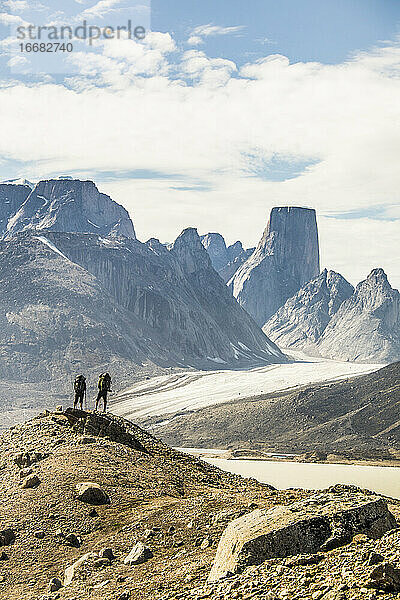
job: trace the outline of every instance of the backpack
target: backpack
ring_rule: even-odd
[[[86,381],[84,376],[82,375],[80,375],[76,377],[74,383],[74,391],[77,393],[83,393],[85,390],[86,385],[85,382]]]
[[[111,383],[111,378],[109,374],[108,373],[104,373],[100,375],[99,380],[99,389],[102,391],[110,391]]]

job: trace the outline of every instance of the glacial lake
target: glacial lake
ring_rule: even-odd
[[[286,461],[265,461],[216,458],[210,458],[206,455],[215,451],[199,449],[180,449],[191,454],[201,455],[202,460],[223,470],[246,477],[250,477],[272,485],[278,489],[286,489],[291,487],[309,489],[321,489],[337,483],[351,484],[374,491],[378,493],[400,499],[400,467],[361,466],[357,465],[332,464],[301,463]]]

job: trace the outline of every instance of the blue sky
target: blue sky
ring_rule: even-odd
[[[253,58],[265,55],[266,51],[283,54],[293,61],[319,61],[327,63],[339,63],[354,52],[367,49],[379,42],[393,39],[400,31],[400,2],[396,0],[252,0],[248,3],[244,0],[201,0],[152,0],[152,28],[158,31],[173,32],[180,41],[186,39],[189,31],[204,23],[214,23],[224,27],[235,26],[244,28],[235,36],[211,36],[206,41],[208,54],[212,56],[223,56],[241,64]]]
[[[106,192],[130,210],[141,240],[155,235],[165,242],[175,238],[185,226],[197,226],[201,233],[217,229],[231,242],[241,239],[246,246],[254,245],[261,235],[271,208],[276,205],[298,205],[316,207],[320,224],[323,266],[334,268],[355,283],[375,267],[384,266],[393,282],[400,287],[400,175],[398,167],[400,148],[400,0],[268,0],[152,0],[149,12],[143,0],[2,0],[0,11],[0,179],[23,177],[35,180],[60,174],[92,179]],[[99,26],[125,24],[129,18],[136,24],[151,25],[144,40],[96,40],[91,46],[74,39],[74,52],[55,55],[22,54],[12,32],[22,23],[78,25],[84,19]]]

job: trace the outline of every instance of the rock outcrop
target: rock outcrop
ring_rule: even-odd
[[[108,196],[99,192],[95,184],[91,181],[83,181],[75,179],[51,179],[38,182],[33,189],[26,185],[1,184],[0,189],[0,200],[4,195],[8,200],[11,211],[6,214],[0,214],[0,234],[9,237],[20,231],[34,230],[39,231],[46,230],[91,233],[96,233],[103,236],[111,234],[124,236],[130,238],[135,238],[135,233],[133,225],[128,213],[125,208],[115,202]]]
[[[214,563],[209,576],[209,582],[216,581],[230,574],[236,574],[251,565],[257,565],[268,559],[306,553],[314,553],[335,548],[351,542],[354,535],[362,533],[373,539],[379,538],[386,532],[397,527],[396,521],[382,498],[366,496],[357,492],[337,494],[334,488],[332,493],[317,494],[306,500],[286,506],[281,506],[266,510],[258,509],[231,522],[224,532],[219,543]]]
[[[232,278],[229,283],[234,295],[240,304],[257,322],[261,326],[284,304],[286,300],[295,294],[304,283],[316,277],[319,273],[319,251],[318,234],[315,210],[306,208],[294,207],[277,207],[272,209],[267,227],[254,253],[245,261]]]
[[[317,345],[318,352],[323,356],[338,359],[363,362],[393,362],[400,359],[400,294],[398,290],[392,288],[383,269],[379,268],[371,271],[367,279],[358,284],[353,295],[342,304],[327,326]]]
[[[351,297],[354,291],[353,286],[349,283],[337,272],[325,269],[319,276],[307,283],[298,291],[296,295],[288,299],[282,307],[265,323],[263,330],[270,338],[282,347],[287,348],[292,347],[305,350],[315,351],[315,345],[321,337],[332,318],[337,312],[344,301]]]

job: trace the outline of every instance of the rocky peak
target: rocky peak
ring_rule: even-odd
[[[242,243],[240,241],[236,241],[236,242],[227,247],[227,251],[229,259],[230,262],[235,260],[244,250]]]
[[[400,360],[400,294],[398,290],[392,288],[383,269],[378,268],[372,270],[366,279],[358,284],[353,295],[343,303],[328,325],[318,345],[318,349],[321,355],[336,358],[344,358],[350,360],[384,362]]]
[[[218,271],[226,265],[229,261],[229,257],[225,241],[222,235],[218,233],[209,233],[200,237],[201,241],[204,247],[207,251],[210,257],[213,267]]]
[[[192,274],[203,269],[212,268],[211,260],[207,252],[204,247],[198,234],[197,229],[193,228],[185,228],[177,238],[172,246],[171,250],[177,257],[186,274]]]
[[[233,294],[239,302],[255,319],[260,325],[264,324],[274,312],[284,304],[286,300],[296,293],[304,283],[316,277],[319,273],[319,249],[318,234],[315,210],[301,207],[276,207],[272,209],[269,221],[261,239],[255,251],[243,264],[237,271],[230,282]]]
[[[266,255],[273,255],[278,264],[284,265],[288,263],[296,264],[304,252],[302,270],[299,274],[300,285],[314,277],[319,273],[319,255],[318,234],[315,210],[301,207],[274,207],[271,212],[269,221],[257,248],[256,252]]]
[[[19,203],[20,197],[16,202],[16,212],[8,221],[3,231],[8,237],[18,232],[26,230],[47,230],[71,232],[96,233],[102,235],[120,235],[130,238],[135,238],[134,227],[127,211],[105,194],[100,193],[93,181],[83,181],[76,179],[51,179],[38,182],[32,190],[27,186],[22,186],[27,197]],[[16,198],[15,185],[12,197]]]
[[[218,233],[209,233],[200,237],[203,245],[207,251],[210,257],[212,265],[225,282],[229,281],[239,267],[248,257],[254,250],[254,248],[245,251],[241,242],[237,241],[227,247],[225,240],[222,235]]]
[[[263,328],[264,332],[272,339],[284,347],[291,347],[306,349],[319,340],[333,315],[338,311],[342,303],[352,295],[354,289],[340,274],[330,270],[324,269],[319,276],[307,283],[292,297],[288,299],[285,303],[266,323]]]
[[[399,292],[391,287],[386,274],[382,268],[375,268],[370,273],[366,279],[360,282],[357,286],[354,294],[353,303],[358,305],[362,309],[371,312],[378,309],[387,302],[391,302],[395,299],[400,298]]]

